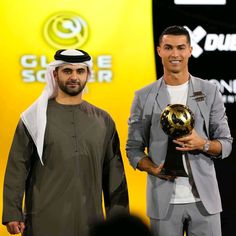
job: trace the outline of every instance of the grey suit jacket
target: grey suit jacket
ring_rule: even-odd
[[[232,137],[231,137],[221,93],[216,85],[204,80],[190,76],[189,89],[188,93],[187,104],[194,114],[195,118],[195,129],[200,136],[210,139],[217,139],[222,145],[222,152],[220,156],[214,157],[208,155],[200,151],[189,152],[188,155],[193,177],[200,197],[206,209],[211,214],[219,213],[222,209],[219,191],[216,176],[214,165],[213,158],[225,158],[230,154],[232,147]],[[148,156],[158,165],[164,161],[167,151],[168,137],[162,130],[160,126],[160,116],[164,108],[171,102],[163,78],[160,79],[148,86],[136,92],[132,106],[129,121],[129,129],[128,138],[126,146],[126,151],[131,165],[136,168],[138,163],[144,156]],[[164,180],[148,174],[147,179],[147,213],[150,218],[159,219],[164,218],[168,210],[169,204],[174,186],[173,182]]]

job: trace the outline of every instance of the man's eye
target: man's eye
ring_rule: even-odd
[[[64,73],[69,74],[72,72],[69,70],[64,70]]]
[[[81,69],[77,71],[79,72],[77,73],[81,74],[85,72],[85,70]]]
[[[185,46],[182,46],[177,49],[181,50],[184,50],[185,48]]]

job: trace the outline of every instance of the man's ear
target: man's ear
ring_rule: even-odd
[[[191,47],[190,45],[190,57],[191,57],[193,49],[192,45]]]
[[[159,56],[160,56],[160,47],[158,46],[157,45],[156,49]]]

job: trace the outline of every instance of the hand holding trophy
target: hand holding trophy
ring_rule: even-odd
[[[183,152],[177,151],[173,143],[173,139],[185,136],[191,133],[191,132],[194,127],[194,115],[190,109],[186,105],[178,104],[173,104],[167,106],[163,111],[160,118],[161,127],[164,132],[169,136],[169,140],[168,144],[167,153],[163,168],[161,172],[162,176],[163,175],[177,176],[188,177],[188,176],[184,168],[183,162],[182,158]]]

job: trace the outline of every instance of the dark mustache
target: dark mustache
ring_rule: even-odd
[[[66,85],[80,85],[81,84],[80,81],[76,80],[77,81],[68,81],[67,80]]]

